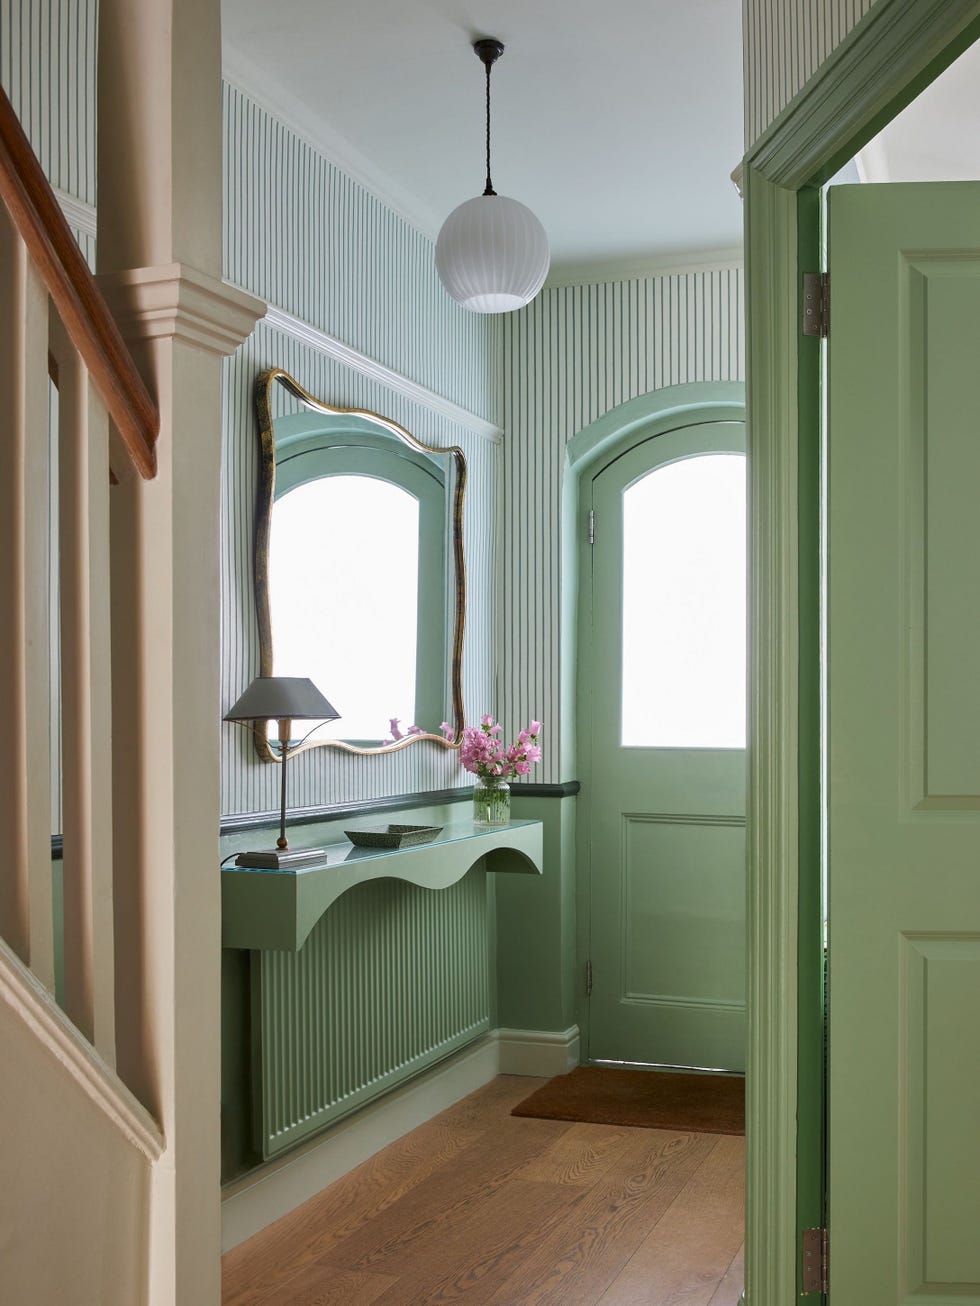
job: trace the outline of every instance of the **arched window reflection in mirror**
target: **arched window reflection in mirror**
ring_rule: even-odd
[[[637,747],[686,748],[745,748],[746,699],[746,565],[745,456],[738,453],[701,454],[658,467],[627,488],[623,496],[623,578],[622,745]]]
[[[389,717],[399,718],[404,727],[416,722],[416,677],[419,592],[419,551],[404,544],[419,539],[419,500],[402,486],[365,475],[336,475],[311,480],[278,497],[274,507],[270,567],[270,597],[275,643],[275,674],[308,676],[318,685],[328,685],[337,703],[343,705],[343,718],[317,727],[310,739],[341,738],[375,742],[387,732]],[[356,630],[356,639],[337,639],[340,627]]]
[[[333,747],[358,752],[429,742],[444,748],[458,748],[463,730],[462,657],[465,611],[463,536],[466,460],[460,447],[427,445],[394,420],[366,410],[336,408],[314,397],[282,369],[271,369],[256,378],[255,401],[260,450],[254,554],[254,577],[261,674],[308,676],[339,710],[340,720],[318,727],[301,747]],[[279,760],[268,744],[269,726],[257,722],[256,748],[263,761]],[[391,718],[397,718],[402,737],[389,743]],[[453,723],[450,732],[439,729],[443,719]]]

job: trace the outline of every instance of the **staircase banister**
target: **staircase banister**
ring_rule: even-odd
[[[5,91],[0,86],[0,195],[41,275],[57,311],[98,390],[139,474],[149,480],[156,472],[155,443],[159,430],[159,413],[137,369],[103,295],[71,231],[56,198]]]

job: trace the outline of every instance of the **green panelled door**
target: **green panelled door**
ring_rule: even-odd
[[[830,1016],[829,1073],[829,1183],[831,1298],[835,1306],[980,1304],[980,507],[980,183],[840,187],[831,190],[829,240],[833,311],[829,349],[828,595]]]
[[[592,966],[588,1053],[595,1060],[737,1069],[744,1068],[745,726],[745,535],[744,426],[736,421],[683,426],[640,442],[604,467],[591,481],[594,541],[586,558],[580,705],[590,856],[590,958]]]

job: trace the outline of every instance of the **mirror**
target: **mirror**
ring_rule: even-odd
[[[396,422],[366,410],[335,408],[315,398],[284,370],[274,368],[259,375],[254,393],[261,447],[254,548],[254,582],[260,649],[260,675],[307,675],[337,708],[341,719],[317,726],[300,748],[327,746],[362,753],[390,752],[426,740],[447,748],[459,747],[463,726],[461,670],[465,598],[462,522],[466,475],[465,455],[459,447],[437,448],[424,444]],[[268,743],[268,723],[257,723],[256,747],[262,760],[279,761]],[[439,730],[449,702],[447,730]]]

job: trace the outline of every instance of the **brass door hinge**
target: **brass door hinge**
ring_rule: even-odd
[[[802,1231],[802,1263],[801,1290],[803,1295],[829,1292],[829,1236],[826,1228],[811,1228]]]
[[[829,337],[830,315],[830,273],[803,273],[803,305],[802,328],[804,336],[824,338]]]

